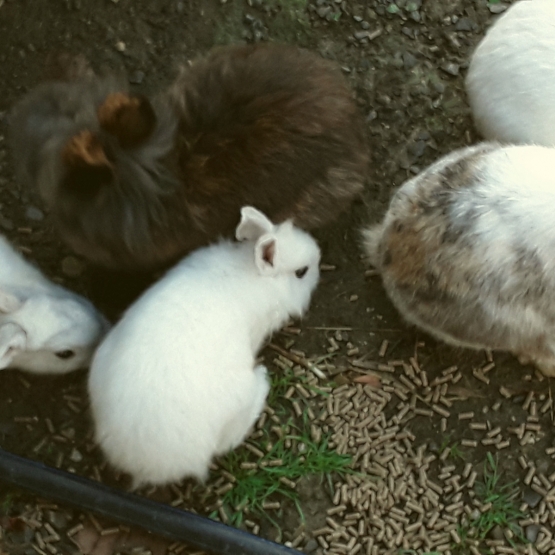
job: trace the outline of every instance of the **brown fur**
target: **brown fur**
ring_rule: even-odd
[[[156,116],[148,100],[144,97],[138,97],[119,92],[108,95],[97,111],[100,127],[117,138],[122,147],[135,147],[144,142],[153,131],[156,123]]]
[[[76,250],[94,262],[117,269],[151,268],[166,265],[189,251],[224,236],[232,236],[242,205],[253,205],[278,223],[291,217],[300,228],[314,228],[332,221],[361,192],[366,178],[369,158],[363,119],[338,65],[313,53],[291,46],[268,44],[217,48],[184,69],[171,87],[152,101],[129,95],[125,89],[107,80],[89,81],[68,85],[67,99],[59,87],[33,93],[17,107],[16,152],[25,152],[20,165],[35,179],[66,241]],[[88,150],[78,151],[74,138],[85,128],[99,137],[107,160],[113,165],[112,173],[96,171],[91,163],[91,173],[70,171],[71,152],[85,160]],[[50,136],[60,137],[62,167],[58,167],[54,146],[48,155],[36,155],[36,150],[53,143]],[[39,109],[46,115],[49,127],[26,129],[26,120]],[[51,172],[37,171],[45,160],[51,164]],[[66,105],[81,97],[83,104],[69,110]],[[71,121],[67,113],[79,114],[79,121]]]
[[[110,167],[111,165],[106,156],[101,142],[96,135],[87,130],[83,130],[71,138],[62,150],[62,157],[63,163],[67,165],[68,169],[77,166],[81,167],[92,166],[105,166]]]

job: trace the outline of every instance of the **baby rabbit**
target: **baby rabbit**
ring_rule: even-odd
[[[93,351],[108,327],[107,322],[86,299],[50,281],[35,267],[23,259],[10,245],[4,237],[0,235],[0,369],[15,368],[37,373],[52,373],[61,374],[87,366],[92,357]]]
[[[477,128],[484,137],[510,143],[538,144],[555,147],[555,1],[551,0],[518,1],[508,9],[490,29],[473,54],[466,81],[468,96]]]
[[[91,367],[89,385],[96,440],[113,466],[132,475],[135,487],[145,484],[161,485],[191,476],[204,481],[212,458],[234,448],[241,443],[262,411],[269,388],[265,367],[254,362],[266,336],[282,327],[291,316],[300,317],[306,310],[319,278],[319,248],[310,235],[293,226],[290,220],[276,226],[254,207],[243,207],[236,233],[239,243],[227,240],[196,250],[171,270],[133,305],[100,345]]]
[[[152,269],[166,266],[193,249],[234,233],[242,205],[254,205],[278,223],[291,217],[296,225],[309,229],[332,221],[363,188],[369,157],[362,118],[338,65],[297,47],[275,44],[218,47],[183,70],[171,87],[153,100],[127,92],[126,84],[115,77],[91,77],[88,65],[82,72],[84,77],[62,80],[42,84],[19,102],[11,115],[11,142],[21,178],[37,186],[64,239],[77,252],[96,264],[116,270]]]
[[[532,361],[546,375],[555,376],[555,231],[552,208],[555,203],[555,149],[537,146],[501,146],[495,143],[484,143],[452,152],[403,185],[395,194],[383,222],[364,230],[364,249],[381,274],[386,291],[396,307],[408,321],[436,337],[453,345],[478,349],[496,349],[512,351],[524,362]]]

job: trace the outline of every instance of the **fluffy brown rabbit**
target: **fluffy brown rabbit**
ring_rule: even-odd
[[[369,156],[362,119],[350,90],[337,65],[301,48],[276,44],[219,47],[185,68],[170,88],[152,100],[129,93],[122,78],[93,76],[86,65],[82,77],[43,83],[15,105],[11,118],[11,141],[20,177],[37,187],[64,239],[74,250],[96,264],[113,269],[149,269],[168,264],[184,254],[221,236],[232,236],[243,205],[253,205],[278,223],[291,217],[296,225],[309,230],[333,220],[363,188]]]

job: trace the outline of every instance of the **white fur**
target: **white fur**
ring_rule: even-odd
[[[467,90],[476,125],[484,137],[510,143],[527,144],[555,145],[555,0],[521,0],[509,8],[490,29],[473,54],[466,81]]]
[[[93,356],[93,351],[108,327],[108,323],[86,299],[50,281],[35,267],[26,261],[11,246],[4,236],[0,236],[0,368],[16,368],[37,373],[64,373],[87,366]],[[62,354],[70,350],[73,354],[67,358],[61,358],[55,353]]]
[[[290,317],[302,315],[308,307],[311,295],[319,279],[319,250],[313,238],[288,222],[275,226],[254,208],[245,207],[236,234],[242,242],[225,241],[197,250],[183,260],[152,287],[132,306],[99,347],[92,364],[89,385],[97,440],[112,465],[133,475],[135,487],[145,483],[162,484],[190,476],[205,480],[211,459],[234,448],[243,440],[263,409],[269,386],[264,366],[255,366],[255,357],[265,338],[286,323]],[[302,279],[296,277],[295,271],[306,266],[310,268]]]

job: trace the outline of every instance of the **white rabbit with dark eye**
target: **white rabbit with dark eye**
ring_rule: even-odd
[[[555,201],[555,149],[537,146],[501,146],[496,143],[482,143],[449,154],[403,185],[395,194],[383,222],[364,230],[364,247],[371,261],[381,273],[385,289],[396,307],[407,320],[436,337],[454,345],[479,349],[487,348],[512,351],[524,362],[532,361],[547,375],[555,376],[555,228],[552,211]]]
[[[473,54],[466,81],[468,96],[477,128],[486,139],[493,139],[509,143],[555,146],[555,0],[521,0],[510,7],[489,30]]]
[[[253,207],[243,207],[236,233],[237,242],[225,240],[193,252],[170,271],[131,307],[98,348],[91,367],[89,385],[96,440],[113,466],[132,475],[135,487],[146,483],[158,485],[176,481],[188,476],[205,480],[212,457],[233,449],[243,440],[262,411],[269,388],[265,366],[255,366],[256,355],[265,338],[285,324],[290,317],[302,315],[308,307],[311,295],[319,279],[319,248],[312,237],[287,221],[276,226]]]
[[[15,251],[4,237],[0,235],[0,369],[15,368],[37,373],[64,373],[87,366],[92,358],[94,349],[108,328],[108,323],[86,299],[50,281],[36,268]]]

